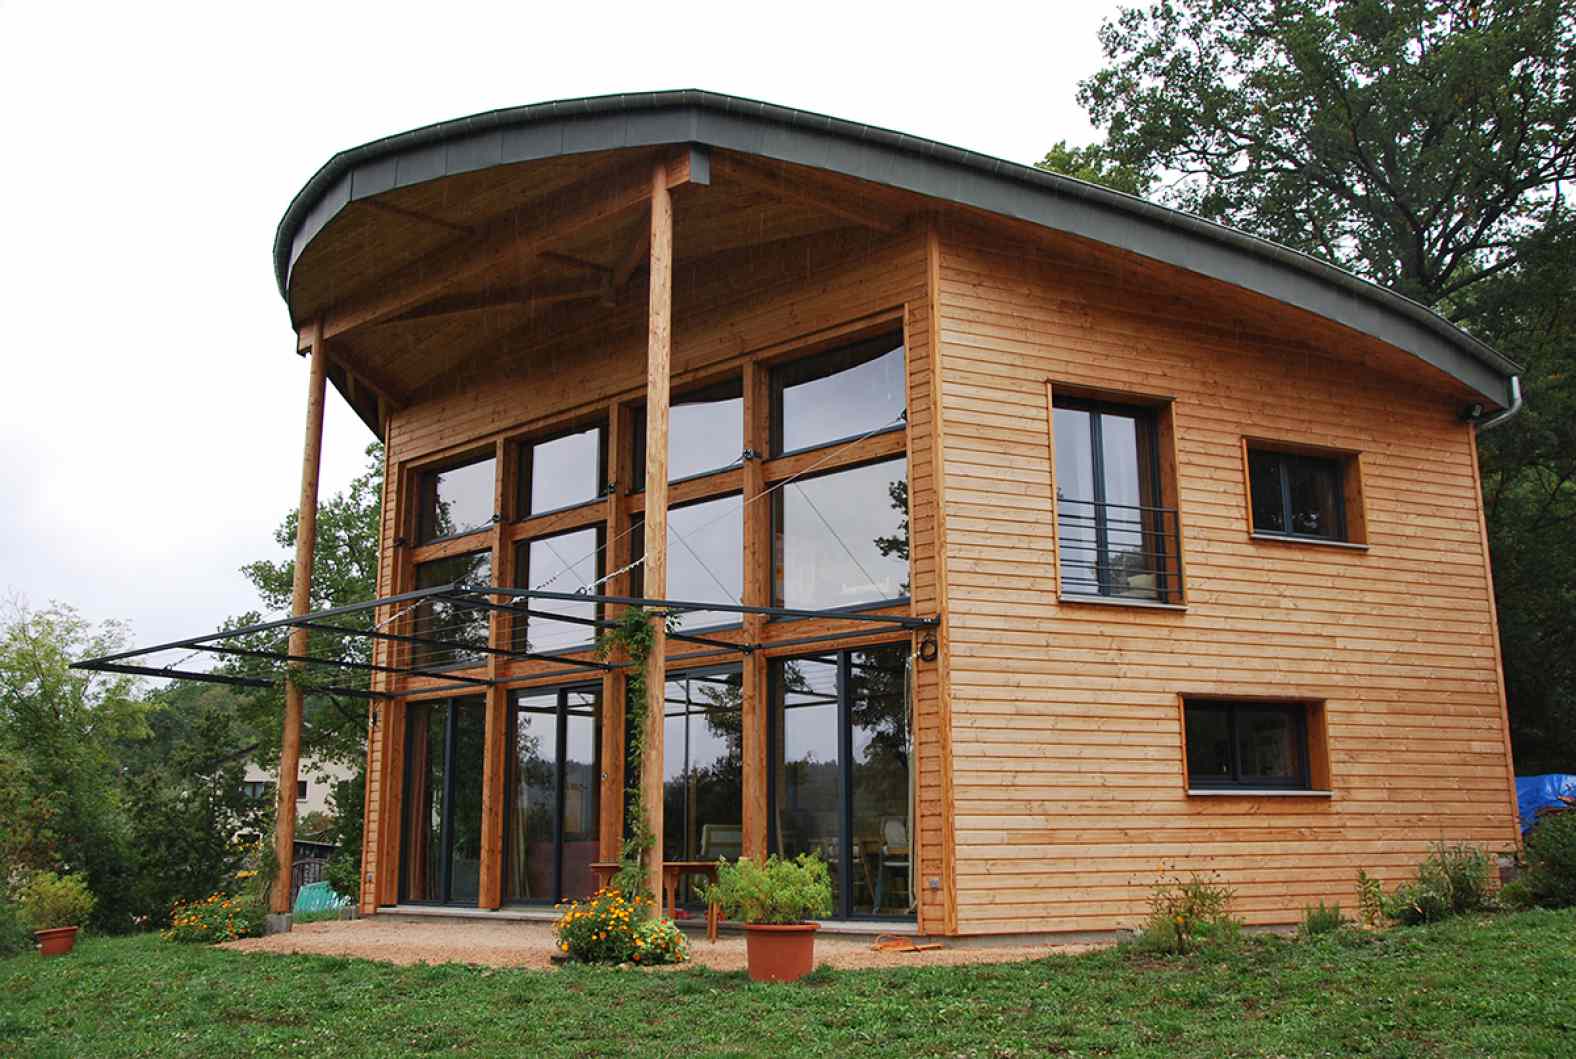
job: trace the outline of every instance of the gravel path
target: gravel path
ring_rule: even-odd
[[[306,953],[364,958],[398,964],[459,962],[492,966],[548,969],[554,951],[551,924],[541,922],[429,923],[372,917],[362,920],[321,922],[299,926],[288,933],[227,943],[222,948],[255,953]],[[816,961],[841,969],[904,966],[1003,963],[1090,951],[1095,945],[949,945],[943,941],[944,948],[921,953],[872,952],[870,939],[826,934],[816,938]],[[701,935],[690,935],[693,962],[718,970],[743,970],[746,964],[744,935],[724,932],[713,945]]]

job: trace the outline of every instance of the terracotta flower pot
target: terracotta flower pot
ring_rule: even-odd
[[[67,954],[72,951],[79,928],[75,926],[57,928],[35,931],[34,936],[39,943],[41,956],[51,956]]]
[[[814,965],[814,932],[819,928],[817,923],[798,923],[794,924],[746,924],[747,962],[751,980],[784,982],[797,980],[810,972]]]

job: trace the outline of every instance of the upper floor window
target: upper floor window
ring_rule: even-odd
[[[1055,475],[1061,590],[1064,596],[1108,597],[1155,602],[1176,602],[1181,599],[1177,511],[1162,505],[1157,416],[1155,408],[1059,397],[1054,400]]]
[[[668,460],[670,482],[692,477],[732,466],[740,462],[744,446],[742,379],[735,378],[674,395],[670,402]],[[634,462],[632,477],[636,491],[645,488],[646,424],[645,410],[642,406],[633,417],[634,437]]]
[[[738,605],[743,596],[743,500],[738,494],[672,507],[668,513],[668,534],[665,599]],[[681,614],[682,631],[692,632],[700,628],[740,623],[740,615],[733,611],[692,611]],[[644,555],[644,520],[633,521],[633,554],[636,559]],[[631,570],[632,595],[645,596],[644,563]]]
[[[460,605],[440,597],[421,599],[413,608],[413,635],[421,641],[411,646],[412,663],[418,666],[438,666],[475,661],[477,656],[470,648],[487,647],[489,630],[488,611]],[[415,588],[422,589],[451,585],[470,590],[492,587],[491,551],[479,551],[473,553],[451,556],[417,564],[415,568]]]
[[[519,511],[522,518],[586,503],[602,495],[605,478],[606,455],[603,429],[597,425],[522,445],[519,474]]]
[[[793,452],[902,425],[906,404],[904,344],[900,333],[892,333],[778,367],[771,371],[771,440],[773,456]]]
[[[791,481],[773,496],[775,597],[777,605],[795,609],[845,608],[905,598],[910,594],[907,460],[896,459]]]
[[[1348,516],[1347,492],[1355,487],[1355,458],[1347,455],[1283,451],[1249,441],[1247,456],[1253,534],[1336,542],[1358,542],[1361,534],[1351,532],[1358,527]]]
[[[495,458],[489,457],[422,472],[419,481],[418,539],[423,542],[465,534],[487,526],[493,521],[495,510]]]

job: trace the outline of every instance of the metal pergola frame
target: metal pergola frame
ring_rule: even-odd
[[[882,631],[913,631],[938,627],[939,618],[872,614],[855,610],[832,609],[818,610],[510,588],[469,586],[451,583],[291,617],[262,622],[74,662],[75,669],[260,688],[283,687],[282,680],[154,665],[138,659],[176,649],[219,656],[261,659],[285,666],[319,665],[346,673],[385,673],[405,677],[433,677],[450,683],[411,688],[409,693],[426,695],[444,691],[469,692],[536,679],[542,674],[489,678],[453,672],[461,666],[395,665],[239,646],[232,641],[265,632],[298,628],[353,637],[447,649],[470,655],[496,656],[511,661],[551,661],[569,667],[568,672],[609,672],[629,665],[562,653],[511,649],[373,627],[357,628],[334,620],[376,612],[380,607],[403,606],[407,611],[424,602],[440,602],[477,612],[495,612],[604,629],[617,624],[611,619],[562,614],[529,607],[531,601],[574,602],[637,607],[669,615],[703,612],[761,616],[771,619],[835,619],[876,626]],[[746,655],[761,648],[763,644],[719,639],[674,631],[669,638]],[[302,684],[306,691],[374,699],[395,699],[401,694],[346,686]],[[794,645],[806,645],[848,637],[849,631],[786,641]]]

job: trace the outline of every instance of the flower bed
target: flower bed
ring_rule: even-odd
[[[160,935],[167,941],[190,943],[220,943],[260,934],[262,917],[255,903],[246,896],[231,897],[221,893],[216,893],[203,900],[188,902],[177,902],[172,908],[171,926]]]
[[[592,963],[630,963],[642,966],[679,963],[689,959],[687,942],[679,928],[668,919],[655,917],[649,900],[640,896],[630,899],[617,889],[603,888],[587,900],[558,906],[563,911],[555,926],[555,935],[560,952],[577,961]]]

